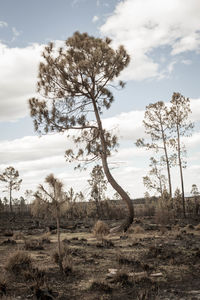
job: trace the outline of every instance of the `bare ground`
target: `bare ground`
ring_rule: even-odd
[[[127,234],[116,233],[108,236],[103,240],[97,240],[89,230],[72,232],[66,229],[62,229],[61,238],[69,259],[69,263],[72,268],[66,275],[61,274],[58,265],[52,260],[52,253],[57,247],[57,236],[55,232],[46,235],[43,230],[25,230],[21,232],[14,231],[14,236],[5,236],[5,229],[0,232],[0,298],[5,299],[63,299],[100,300],[107,299],[124,300],[128,299],[147,300],[182,300],[186,299],[195,300],[200,299],[200,226],[159,226],[152,224],[152,220],[142,220],[139,225],[135,223]],[[26,250],[33,260],[34,266],[38,273],[31,277],[26,274],[12,274],[4,269],[10,255],[25,247],[25,241],[40,239],[38,250]],[[41,273],[43,277],[42,281],[38,279]],[[15,244],[11,242],[13,239]]]

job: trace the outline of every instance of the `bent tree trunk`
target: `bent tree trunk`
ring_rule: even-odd
[[[133,205],[130,198],[126,192],[124,190],[116,181],[111,174],[108,166],[106,150],[107,147],[105,139],[101,120],[99,114],[96,104],[95,100],[93,100],[93,102],[94,110],[98,126],[98,128],[100,132],[100,138],[102,147],[102,151],[101,156],[103,168],[108,181],[114,189],[118,192],[122,199],[126,203],[129,213],[129,214],[125,221],[119,228],[123,229],[125,233],[129,227],[132,223],[134,218],[134,210]]]

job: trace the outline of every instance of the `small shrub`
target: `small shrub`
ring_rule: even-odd
[[[38,284],[39,285],[43,285],[45,281],[45,273],[44,271],[37,268],[29,268],[29,269],[24,271],[22,274],[25,280],[28,281],[33,281],[33,282]]]
[[[44,286],[46,287],[38,287],[37,285],[33,285],[31,288],[31,290],[33,293],[35,297],[35,299],[56,299],[58,297],[58,293],[57,292],[53,292],[51,288]]]
[[[26,270],[30,270],[32,266],[32,260],[30,256],[24,251],[17,251],[17,252],[11,255],[8,260],[5,266],[5,269],[10,272],[15,274],[16,275],[22,273],[22,271]]]
[[[109,226],[104,222],[99,220],[98,220],[94,226],[93,231],[93,233],[96,238],[103,238],[103,237],[108,235],[110,232]]]
[[[144,229],[139,225],[137,225],[134,229],[134,233],[137,234],[144,233]]]
[[[69,254],[70,253],[71,255],[69,248],[66,245],[62,244],[61,245],[61,259],[62,261],[65,255],[66,257],[68,253]],[[53,260],[56,264],[59,264],[59,259],[60,261],[58,250],[57,248],[53,250],[51,254],[51,256]]]
[[[144,275],[144,276],[139,277],[134,279],[134,285],[136,289],[137,298],[138,300],[142,300],[157,299],[158,291],[158,287],[157,283],[152,281],[149,277]]]
[[[73,272],[73,260],[71,254],[74,254],[73,250],[69,249],[62,245],[61,252],[61,257],[59,257],[59,255],[58,250],[54,250],[51,255],[54,262],[60,266],[60,263],[62,266],[63,274],[68,275]]]
[[[73,271],[73,262],[72,257],[68,255],[69,256],[64,256],[62,262],[63,271],[65,275],[68,275],[72,273]]]
[[[60,259],[59,256],[59,254],[57,250],[54,250],[51,255],[53,260],[56,264],[58,264]]]
[[[134,284],[129,280],[129,276],[126,271],[122,270],[119,271],[115,274],[114,275],[112,282],[118,284],[119,284],[124,287],[127,286],[131,286]]]

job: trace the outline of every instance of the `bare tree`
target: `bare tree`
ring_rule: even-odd
[[[35,198],[36,203],[40,204],[35,206],[34,214],[38,214],[42,207],[45,207],[46,212],[48,212],[56,219],[57,227],[58,248],[59,258],[59,264],[60,270],[63,274],[62,255],[61,250],[60,229],[60,218],[62,214],[66,211],[67,207],[67,203],[64,191],[63,190],[63,183],[59,180],[55,178],[53,174],[51,174],[46,177],[45,182],[48,184],[48,188],[45,188],[45,186],[40,184],[37,191],[34,196]]]
[[[103,213],[102,210],[101,200],[104,198],[105,200],[105,195],[104,193],[107,188],[107,180],[105,180],[105,178],[102,167],[100,165],[96,165],[92,170],[91,174],[90,172],[90,178],[92,178],[88,180],[88,182],[91,188],[91,194],[90,192],[91,199],[95,201],[97,212],[98,218],[102,218]]]
[[[21,185],[22,179],[19,178],[19,173],[18,171],[13,168],[15,167],[10,166],[5,169],[5,171],[1,174],[0,175],[0,181],[2,181],[6,183],[6,189],[7,189],[9,194],[9,198],[10,212],[12,212],[12,194],[13,190],[19,190]]]
[[[181,137],[187,136],[191,136],[191,131],[194,127],[193,123],[188,120],[189,115],[191,112],[190,106],[190,102],[189,98],[186,98],[179,93],[175,93],[172,95],[171,104],[171,108],[169,114],[171,131],[174,136],[172,140],[171,139],[171,144],[176,151],[177,152],[178,164],[180,172],[181,186],[182,196],[182,200],[183,216],[186,217],[185,205],[184,186],[183,171],[183,167],[185,167],[183,159],[183,154],[186,152],[184,144],[181,141]]]
[[[146,108],[145,115],[143,122],[145,128],[145,132],[150,138],[149,142],[139,138],[136,142],[136,146],[141,147],[145,147],[147,150],[152,149],[156,151],[156,152],[160,151],[164,152],[161,162],[165,164],[167,169],[168,181],[169,193],[172,198],[172,193],[171,174],[170,170],[171,164],[173,160],[173,156],[170,157],[168,153],[168,148],[170,141],[169,129],[168,110],[164,102],[160,101],[153,104],[149,104]]]
[[[149,165],[151,168],[147,176],[143,177],[143,182],[145,187],[149,190],[154,190],[160,194],[161,198],[163,197],[163,193],[166,188],[166,179],[165,175],[162,174],[162,170],[161,170],[159,162],[153,157],[151,157],[150,160],[150,165]]]
[[[110,89],[114,85],[114,81],[128,64],[130,59],[123,46],[120,46],[116,51],[110,47],[111,39],[101,39],[90,36],[86,33],[81,34],[77,31],[72,37],[67,39],[64,47],[57,50],[53,43],[48,44],[43,53],[44,62],[40,63],[39,72],[38,90],[43,97],[41,100],[35,98],[29,99],[31,114],[37,131],[44,134],[48,132],[62,132],[71,129],[75,129],[77,133],[74,137],[76,145],[77,152],[71,149],[66,150],[66,157],[68,161],[85,159],[87,162],[101,159],[104,171],[108,181],[112,186],[121,196],[128,206],[129,211],[129,215],[123,226],[125,232],[132,222],[134,215],[133,207],[130,198],[124,190],[116,181],[113,177],[109,168],[107,159],[111,154],[111,150],[117,145],[117,138],[103,128],[102,124],[101,115],[104,109],[109,109],[114,99],[113,95]],[[124,87],[124,83],[121,81],[114,87]]]

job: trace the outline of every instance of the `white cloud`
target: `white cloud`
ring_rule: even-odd
[[[101,28],[101,33],[112,38],[114,46],[123,44],[132,58],[130,65],[123,73],[123,78],[127,80],[133,79],[137,80],[141,80],[152,77],[160,77],[163,73],[157,61],[151,57],[152,51],[164,47],[170,47],[171,56],[189,51],[196,51],[200,49],[200,2],[197,0],[186,1],[188,0],[171,0],[167,1],[153,0],[126,0],[121,2],[117,5],[113,14],[107,18],[106,22]]]
[[[193,122],[200,121],[200,99],[191,99],[190,101],[190,105],[192,113],[190,117]]]
[[[123,140],[130,140],[134,141],[140,137],[144,135],[144,130],[142,122],[144,117],[144,111],[133,111],[126,113],[122,113],[113,117],[105,119],[103,121],[104,126],[109,129],[113,129],[119,137]]]
[[[12,27],[12,31],[13,35],[12,42],[15,41],[18,36],[20,36],[21,32],[19,31],[14,27]]]
[[[191,65],[192,63],[192,61],[188,59],[184,59],[186,60],[182,60],[181,62],[186,65]]]
[[[95,15],[92,20],[93,23],[97,22],[99,19],[99,17]]]
[[[1,21],[0,22],[0,28],[4,27],[8,27],[8,26],[7,22]]]
[[[5,45],[0,43],[0,108],[0,121],[10,121],[15,120],[28,114],[28,109],[27,100],[35,94],[36,85],[37,79],[37,72],[43,46],[36,44],[31,45],[25,48],[10,48]]]

